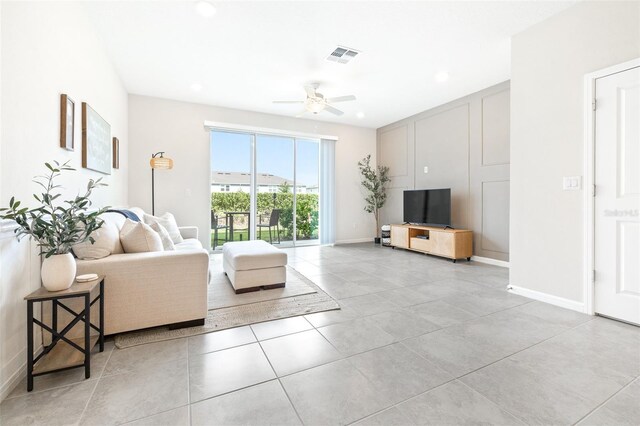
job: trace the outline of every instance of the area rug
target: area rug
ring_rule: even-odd
[[[210,310],[255,303],[265,301],[285,298],[307,294],[315,293],[317,287],[308,285],[304,280],[299,278],[300,273],[294,274],[291,268],[289,268],[285,287],[239,294],[236,294],[227,277],[221,271],[212,273],[212,277],[210,281],[208,295],[208,309]]]
[[[119,334],[115,336],[115,346],[120,349],[150,343],[175,339],[209,333],[221,330],[274,320],[332,310],[340,309],[340,305],[309,279],[289,266],[287,284],[299,281],[314,292],[309,293],[305,289],[302,294],[288,295],[275,299],[264,300],[211,309],[209,311],[204,325],[194,327],[171,330],[167,327],[158,327],[146,330]],[[303,290],[303,285],[295,285],[298,290]],[[262,290],[258,293],[274,291],[272,290]]]

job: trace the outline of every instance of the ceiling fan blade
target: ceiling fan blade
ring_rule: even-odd
[[[354,95],[348,95],[344,96],[334,97],[326,99],[327,101],[328,102],[333,103],[349,101],[353,101],[356,100],[356,96]]]
[[[324,109],[324,111],[325,111],[329,112],[338,116],[340,116],[344,114],[344,112],[337,109],[329,105],[326,105]]]
[[[305,90],[308,97],[315,97],[316,95],[316,87],[312,86],[304,86]]]
[[[293,101],[281,100],[279,101],[273,101],[274,104],[299,104],[304,103],[304,101],[298,100]]]

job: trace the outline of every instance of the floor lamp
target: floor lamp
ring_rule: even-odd
[[[158,153],[152,154],[150,162],[152,177],[152,215],[155,215],[155,190],[154,173],[156,169],[163,170],[169,170],[173,168],[173,160],[164,156],[164,152],[156,152]]]

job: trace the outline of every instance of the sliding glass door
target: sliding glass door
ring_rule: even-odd
[[[210,210],[211,222],[211,248],[215,250],[221,247],[227,241],[238,241],[250,239],[250,226],[251,184],[253,140],[253,136],[248,134],[225,132],[212,132],[210,160],[211,168],[210,184],[211,188]]]
[[[294,157],[295,139],[286,137],[263,135],[256,135],[256,212],[258,216],[256,223],[256,238],[283,245],[291,245],[294,240],[294,202],[295,174]]]
[[[295,161],[296,167],[296,237],[297,245],[319,244],[319,184],[320,180],[319,171],[319,141],[307,139],[296,139]]]
[[[219,250],[224,242],[252,239],[260,239],[281,247],[318,243],[319,227],[319,141],[285,136],[244,133],[215,130],[211,132],[211,248]]]

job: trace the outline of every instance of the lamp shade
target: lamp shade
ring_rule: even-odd
[[[170,158],[158,156],[150,159],[150,165],[152,169],[163,169],[167,170],[173,168],[173,160]]]

